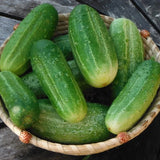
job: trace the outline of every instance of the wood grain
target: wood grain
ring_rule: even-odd
[[[144,0],[146,1],[142,0],[133,0],[133,1],[145,16],[146,17],[149,19],[159,32],[160,34],[160,27],[159,29],[160,23],[160,0]]]
[[[79,3],[74,0],[43,0],[44,1],[40,0],[0,0],[0,12],[12,16],[16,16],[22,18],[24,18],[31,10],[32,9],[38,5],[43,3],[47,3],[51,4],[56,8],[59,13],[67,13],[71,11],[74,7],[75,6]]]
[[[51,152],[41,149],[29,144],[23,144],[23,143],[19,141],[18,137],[6,127],[7,128],[4,128],[0,129],[0,160],[45,160],[43,159],[48,160],[79,160],[83,158],[81,157],[71,156],[59,154],[57,153]]]

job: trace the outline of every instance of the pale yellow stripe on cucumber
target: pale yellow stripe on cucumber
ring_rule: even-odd
[[[95,40],[99,46],[100,49],[101,47],[99,41],[98,36],[93,23],[91,16],[89,11],[87,11],[88,15],[88,17],[91,27],[92,25],[92,29],[93,31],[95,36]],[[90,54],[94,62],[96,69],[97,70],[101,71],[99,70],[101,70],[97,64],[97,62],[94,56],[92,55],[94,54]],[[87,8],[86,8],[87,10],[89,9]],[[96,17],[95,15],[94,19]],[[86,37],[87,39],[87,36]],[[89,41],[89,40],[88,39],[88,41]]]
[[[17,91],[16,91],[18,95],[19,93],[19,91],[23,91],[23,94],[20,93],[20,97],[22,94],[22,100],[24,97],[28,97],[28,95],[25,90],[26,90],[25,87],[25,83],[24,85],[20,85],[18,81],[17,80],[16,76],[12,76],[12,77],[14,81],[13,81],[15,86],[19,87],[19,90],[17,87]],[[19,77],[18,76],[18,78],[19,78]],[[23,83],[23,82],[22,81],[22,83]],[[11,87],[12,87],[12,86],[11,85]],[[15,91],[14,90],[14,92],[15,92]]]
[[[73,55],[77,58],[76,59],[77,64],[80,63],[78,64],[83,64],[83,62],[80,57],[79,54],[78,49],[77,51],[77,46],[76,48],[74,44],[73,46],[73,50],[76,54]],[[73,39],[74,39],[72,34],[75,34],[71,32],[73,31],[71,30],[70,29],[69,35],[72,42],[75,43]],[[89,72],[85,65],[83,65],[83,68],[87,74],[88,76],[89,74]],[[74,26],[76,22],[75,17],[73,20],[72,18],[72,23],[74,20],[74,24],[73,22]],[[80,68],[79,68],[80,70],[82,69]],[[77,42],[76,41],[76,43],[77,43]],[[83,75],[83,72],[82,73]]]
[[[64,119],[69,121],[68,118],[70,118],[72,121],[73,117],[76,117],[76,118],[73,119],[77,119],[78,121],[77,116],[77,114],[76,116],[73,112],[73,108],[72,108],[69,106],[68,105],[66,101],[64,101],[64,99],[61,95],[57,88],[56,89],[56,85],[53,79],[50,75],[51,74],[47,75],[49,74],[45,74],[45,77],[49,77],[48,78],[45,83],[48,83],[46,82],[51,81],[52,83],[52,87],[51,85],[49,90],[52,95],[55,95],[55,91],[57,96],[58,94],[58,101],[59,101],[58,103],[60,102],[60,106],[58,104],[58,106],[58,108],[59,106],[62,112],[66,112],[66,109],[65,111],[63,107],[60,107],[62,106],[63,106],[67,107],[67,112],[68,112],[70,116],[68,117],[69,116],[65,116],[68,114],[63,114],[63,118],[66,118]],[[48,64],[42,62],[45,70],[44,73],[49,73],[49,71],[47,71],[47,67],[44,66]],[[74,102],[76,100],[72,98],[72,101],[70,102]],[[71,116],[72,115],[74,116]]]
[[[129,37],[128,37],[129,35],[127,35],[129,33],[127,32],[129,28],[128,28],[127,21],[124,19],[123,21],[125,22],[123,22],[124,24],[123,24],[124,35],[125,36],[123,40],[124,40],[124,44],[125,44],[125,52],[124,52],[124,56],[123,59],[125,59],[128,60],[128,51],[129,51]],[[128,62],[127,63],[128,63]],[[127,64],[128,65],[128,64]]]
[[[14,96],[15,91],[9,84],[7,78],[6,80],[6,76],[5,78],[2,74],[0,74],[1,78],[5,81],[6,86],[10,89]],[[10,77],[9,76],[9,78],[10,78]],[[3,98],[3,97],[2,96],[2,98]]]
[[[47,78],[47,80],[43,79],[44,83],[47,84],[48,84],[48,81],[53,82],[53,78],[49,75],[51,74],[45,74],[50,72],[47,70],[47,65],[46,67],[47,64],[42,62],[41,60],[38,60],[39,63],[42,67],[43,65],[43,70],[44,70],[43,74],[46,75],[43,77]],[[55,95],[55,91],[57,96],[58,95],[59,100],[61,103],[61,104],[65,105],[62,96],[61,98],[61,93],[60,95],[56,87],[55,83],[52,83],[52,86],[48,86],[47,85],[47,89],[49,87],[49,90],[52,95]],[[42,68],[41,66],[40,69],[39,69],[40,68],[36,66],[36,68],[39,70],[41,70],[42,73],[41,67]],[[62,108],[60,109],[63,111],[64,111]]]
[[[132,34],[133,32],[133,26],[132,28],[133,24],[132,26],[131,22],[128,23],[129,27],[129,34],[128,32],[129,36],[129,50],[130,54],[129,52],[130,57],[128,57],[129,64],[128,68],[129,66],[128,71],[130,75],[130,71],[132,66],[131,67],[132,62],[129,62],[133,60],[131,59],[136,59],[133,57],[135,57],[134,53],[134,49],[136,49],[132,46],[134,46],[134,42]]]
[[[22,42],[24,44],[25,41],[26,43],[25,38],[29,36],[30,35],[26,36],[26,33],[29,29],[31,32],[32,28],[31,30],[33,23],[32,25],[33,21],[35,21],[35,20],[37,17],[38,16],[40,15],[36,15],[35,18],[35,19],[32,19],[32,20],[29,25],[29,27],[24,29],[23,34],[21,38],[21,39],[15,41],[18,41],[14,47],[14,48],[11,49],[9,56],[7,56],[7,57],[3,62],[3,64],[7,63],[8,59],[11,59],[9,58],[13,57],[12,60],[13,63],[13,60],[17,58],[18,55],[19,57],[19,54],[14,55],[16,54],[11,54],[12,51],[13,53],[15,49],[21,45]],[[23,39],[23,42],[20,40]],[[14,36],[14,35],[15,34],[11,35]],[[9,63],[11,66],[10,62]],[[39,22],[41,22],[40,20]],[[32,31],[31,33],[33,33]]]
[[[84,105],[83,107],[80,108],[80,110],[82,110],[83,111],[84,110],[84,107],[87,107],[87,104],[86,104],[85,98],[84,98],[83,93],[81,91],[78,85],[77,86],[74,85],[77,94],[79,99],[79,102],[81,102],[81,104],[80,105]],[[76,84],[77,83],[73,76],[72,77],[70,76],[70,78],[73,84]],[[73,97],[72,97],[72,102],[74,102],[75,101],[75,99],[73,99]],[[76,105],[79,105],[79,104],[77,104],[77,102],[76,102]],[[71,72],[72,75],[72,72]],[[83,103],[82,103],[83,102]],[[83,113],[83,112],[82,113]]]
[[[35,32],[33,31],[37,30],[38,26],[41,26],[42,22],[43,24],[43,16],[41,15],[37,24],[32,28],[29,28],[29,29],[31,33],[32,34],[29,34],[26,36],[25,37],[26,33],[24,33],[28,31],[27,30],[24,32],[23,33],[23,38],[26,39],[27,39],[29,40],[28,41],[22,40],[24,41],[23,42],[21,41],[19,45],[26,46],[26,45],[28,42],[29,41],[32,41],[27,37],[31,37]],[[9,59],[11,57],[13,57],[12,60],[12,61],[14,64],[18,56],[19,57],[22,53],[21,52],[23,51],[18,51],[21,53],[19,54],[14,55],[14,57],[13,56],[13,54],[10,54],[10,56],[6,58]],[[21,66],[22,66],[29,60],[25,59],[21,59],[21,61],[24,61],[24,63],[16,67],[17,68],[21,68]],[[8,67],[9,65],[9,69],[11,65],[12,67],[12,63],[9,63]],[[28,58],[29,54],[28,52],[28,56],[27,56],[24,58]],[[41,19],[42,19],[41,21],[40,19]],[[32,27],[31,25],[30,27]],[[7,60],[6,61],[7,63]]]
[[[106,70],[106,73],[102,72],[105,74],[102,74],[102,78],[103,76],[105,80],[106,79],[108,78],[108,81],[104,82],[106,83],[102,85],[105,86],[111,83],[115,77],[117,72],[118,66],[118,61],[117,64],[112,64],[117,62],[114,61],[116,61],[114,58],[113,60],[109,54],[111,53],[108,54],[104,53],[103,55],[105,56],[110,65],[108,66],[110,66],[108,72],[106,68]],[[106,44],[107,44],[106,40],[100,26],[98,25],[97,26],[98,32],[99,32],[101,36],[99,37],[101,37],[101,41],[99,41],[103,43],[101,45],[99,42],[100,46],[103,46],[105,51],[111,52],[109,50],[109,49]],[[96,22],[97,20],[97,24],[98,24],[98,20],[97,18],[99,17],[95,17]],[[106,67],[103,67],[103,64],[102,67],[103,68],[104,68]],[[108,73],[109,70],[109,75]],[[110,36],[109,34],[108,36]],[[107,28],[106,29],[107,31]]]

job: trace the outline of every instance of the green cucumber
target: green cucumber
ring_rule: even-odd
[[[109,31],[110,31],[110,34],[113,40],[114,45],[116,50],[118,61],[118,72],[116,77],[112,84],[112,93],[114,98],[116,97],[123,88],[127,82],[129,78],[136,69],[139,64],[144,61],[144,49],[142,40],[139,32],[136,26],[131,20],[124,18],[118,18],[120,19],[116,19],[111,23]]]
[[[131,128],[132,128],[135,123],[141,118],[150,105],[154,98],[159,87],[160,83],[160,65],[159,63],[154,61],[155,60],[148,60],[143,62],[138,66],[136,70],[132,75],[125,86],[113,102],[108,111],[105,120],[106,125],[109,131],[115,134],[117,134],[121,132],[126,131]]]
[[[72,50],[71,47],[69,39],[69,35],[67,33],[66,35],[62,35],[55,37],[53,41],[55,42],[53,43],[56,43],[61,50],[67,60],[72,60],[73,58]]]
[[[82,120],[85,116],[87,112],[87,107],[86,102],[82,93],[66,61],[64,56],[61,51],[57,46],[56,44],[49,40],[40,40],[33,44],[33,46],[31,52],[31,63],[33,71],[35,72],[45,93],[48,97],[58,113],[64,120],[74,123]]]
[[[35,95],[37,98],[45,98],[46,96],[40,84],[39,80],[37,76],[34,72],[30,72],[28,73],[21,77],[21,78],[27,87],[31,90],[32,90],[32,91]]]
[[[28,73],[21,77],[24,83],[33,91],[37,98],[42,98],[46,97],[46,96],[40,84],[39,80],[37,76],[34,72],[29,72],[31,73]],[[68,64],[75,78],[78,83],[78,84],[82,91],[85,91],[91,87],[91,86],[88,85],[85,81],[83,77],[74,60],[70,60],[69,62],[68,60]]]
[[[68,144],[77,144],[92,143],[96,142],[103,141],[109,138],[111,135],[108,130],[107,131],[104,121],[105,123],[105,116],[108,109],[108,107],[100,104],[91,103],[87,103],[88,109],[87,115],[86,116],[81,122],[75,123],[70,123],[63,120],[57,113],[50,103],[48,99],[41,99],[40,101],[39,99],[40,114],[39,118],[36,123],[33,124],[30,130],[30,132],[39,137],[55,142],[63,143]]]
[[[2,53],[0,61],[0,67],[1,71],[2,71],[6,70],[11,71],[18,75],[22,74],[28,69],[30,65],[29,60],[29,55],[31,47],[34,41],[45,38],[46,39],[50,39],[52,36],[58,22],[58,14],[54,7],[52,5],[48,4],[41,4],[32,10],[24,19],[20,24],[14,33],[11,37],[9,41],[6,45]]]
[[[91,88],[91,86],[87,84],[87,83],[81,73],[75,61],[76,60],[71,60],[67,62],[69,63],[68,64],[74,76],[76,81],[77,81],[79,86],[82,91],[84,91],[90,88]]]
[[[114,46],[113,45],[112,40],[104,23],[97,11],[90,7],[86,5],[77,5],[73,10],[70,15],[69,20],[69,33],[70,41],[74,57],[81,72],[87,82],[92,86],[97,88],[101,88],[106,86],[111,83],[114,79],[117,73],[118,67],[118,63],[116,55]]]
[[[18,127],[22,129],[26,129],[30,127],[37,119],[39,115],[39,108],[37,100],[35,96],[23,82],[18,76],[13,73],[9,71],[2,71],[4,72],[0,72],[0,94],[7,110],[8,110],[11,121]]]

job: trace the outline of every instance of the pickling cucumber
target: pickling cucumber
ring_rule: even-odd
[[[55,37],[53,41],[55,42],[53,43],[56,43],[61,50],[63,54],[67,60],[72,60],[73,58],[72,50],[71,47],[69,39],[69,35],[67,34],[63,35],[62,35]]]
[[[37,100],[35,96],[30,90],[23,82],[18,76],[13,73],[9,71],[2,71],[4,72],[0,72],[0,94],[7,110],[8,110],[11,121],[18,127],[22,129],[26,129],[30,127],[37,119],[39,115],[39,108]]]
[[[39,80],[37,76],[34,72],[29,72],[31,73],[28,73],[21,77],[24,83],[33,91],[37,98],[42,98],[46,97],[46,96],[40,84]],[[86,83],[74,60],[70,60],[69,62],[68,60],[68,64],[75,78],[75,79],[78,83],[78,84],[82,91],[86,91],[88,89],[92,87]]]
[[[70,123],[63,120],[57,113],[50,103],[48,99],[40,99],[39,102],[40,111],[40,115],[36,123],[33,124],[30,130],[30,132],[39,137],[55,142],[63,143],[68,144],[80,144],[98,142],[103,141],[107,139],[111,136],[111,133],[107,130],[104,121],[105,123],[105,116],[108,109],[108,107],[100,104],[92,103],[87,103],[88,109],[87,115],[86,116],[81,122],[75,123]]]
[[[41,4],[33,9],[24,19],[20,24],[14,33],[11,37],[9,41],[6,45],[2,53],[0,61],[0,69],[1,71],[8,70],[13,72],[18,75],[22,74],[28,69],[30,65],[29,60],[29,55],[31,47],[34,41],[36,41],[40,39],[50,39],[52,36],[58,22],[58,14],[56,10],[52,5],[48,4]]]
[[[55,108],[58,114],[65,120],[73,123],[81,121],[85,116],[87,112],[87,107],[85,99],[70,69],[64,56],[61,51],[57,46],[56,44],[49,40],[40,40],[33,44],[33,46],[31,52],[31,63],[33,71],[35,72],[45,93],[50,100],[52,104]]]
[[[101,88],[106,86],[111,83],[114,79],[117,73],[118,65],[118,63],[115,51],[112,40],[104,23],[97,11],[90,7],[86,5],[77,5],[72,11],[69,18],[69,36],[72,49],[74,57],[79,68],[86,81],[92,86],[97,88]]]
[[[106,115],[105,122],[107,127],[109,131],[115,134],[117,134],[121,132],[126,131],[133,127],[133,126],[143,115],[150,105],[154,98],[159,87],[160,83],[160,64],[151,59],[143,62],[138,66],[136,70],[132,75],[125,86],[113,102],[108,111]]]
[[[112,90],[113,98],[115,98],[123,88],[127,82],[129,78],[136,69],[139,64],[144,61],[144,49],[141,36],[136,26],[131,20],[124,18],[118,18],[120,19],[116,19],[111,23],[109,31],[110,31],[110,34],[113,40],[114,45],[116,50],[118,61],[118,72],[115,79],[112,84]]]

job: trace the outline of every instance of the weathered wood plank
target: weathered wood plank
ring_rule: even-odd
[[[89,1],[82,0],[78,0],[79,2],[87,4],[98,10],[100,12],[106,15],[108,15],[115,18],[125,17],[130,19],[134,22],[135,22],[139,29],[144,29],[148,30],[151,34],[151,36],[155,42],[159,45],[160,45],[160,38],[159,40],[160,35],[154,27],[150,23],[141,13],[130,0],[126,1],[122,0],[112,0],[114,1],[106,0],[87,0]],[[150,3],[152,3],[151,0]]]
[[[160,32],[160,1],[158,0],[144,0],[146,1],[142,0],[132,0],[141,10],[144,15],[154,24],[159,32]]]
[[[45,160],[43,159],[50,160],[80,160],[83,158],[74,156],[64,155],[52,152],[47,151],[34,146],[29,144],[24,144],[20,142],[18,138],[10,129],[6,127],[7,128],[0,129],[0,160]]]
[[[60,13],[67,13],[71,11],[74,7],[75,6],[79,3],[74,0],[43,0],[44,1],[40,0],[0,0],[0,12],[3,13],[7,14],[13,16],[11,15],[23,18],[29,13],[31,9],[32,9],[36,6],[43,3],[49,3],[53,5],[57,10]]]

